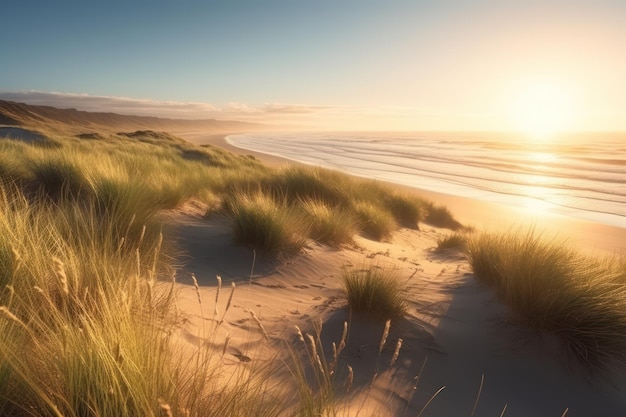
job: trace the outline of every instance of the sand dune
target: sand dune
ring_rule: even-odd
[[[233,246],[227,220],[219,217],[209,220],[200,217],[201,209],[190,205],[173,216],[171,224],[179,238],[180,248],[186,253],[185,264],[178,277],[180,293],[179,306],[188,319],[179,334],[181,342],[196,346],[205,342],[201,335],[202,317],[189,273],[198,277],[205,316],[212,314],[216,289],[215,275],[222,275],[226,289],[234,281],[237,285],[232,307],[213,344],[219,351],[228,335],[230,342],[224,361],[231,367],[244,367],[273,358],[285,339],[297,347],[295,325],[310,333],[315,320],[323,324],[322,340],[331,357],[331,344],[340,340],[344,321],[350,321],[350,333],[338,373],[340,380],[347,364],[354,368],[355,378],[353,392],[338,400],[344,403],[345,415],[417,415],[428,399],[445,386],[422,416],[470,416],[483,378],[484,382],[475,416],[499,416],[506,405],[506,416],[561,416],[567,408],[569,416],[620,416],[626,411],[626,387],[618,375],[591,375],[576,367],[570,367],[549,338],[541,338],[507,321],[509,311],[496,301],[492,291],[476,282],[464,256],[458,253],[437,254],[434,250],[437,238],[449,232],[425,226],[422,231],[400,230],[388,244],[358,238],[356,247],[334,250],[313,243],[301,256],[282,262],[265,259],[242,247]],[[393,323],[389,337],[380,359],[378,375],[373,382],[383,325],[362,317],[350,317],[340,289],[341,268],[371,263],[397,269],[406,285],[410,306],[406,317]],[[260,318],[270,338],[268,343],[250,315],[250,308]],[[404,340],[397,364],[389,364],[398,337]],[[411,389],[423,365],[423,370],[416,390]],[[218,308],[223,312],[227,298],[223,295]]]
[[[188,207],[171,219],[187,262],[179,275],[180,307],[189,318],[180,334],[182,343],[202,343],[201,320],[195,291],[189,274],[194,273],[198,278],[203,299],[214,300],[216,288],[215,275],[221,275],[225,283],[236,282],[237,286],[232,308],[217,340],[216,350],[229,335],[228,363],[233,366],[249,366],[249,362],[271,360],[268,348],[280,357],[285,352],[277,347],[283,339],[296,346],[295,325],[310,332],[318,319],[323,325],[322,338],[330,356],[332,342],[340,340],[343,321],[351,321],[349,342],[342,356],[341,366],[352,365],[355,376],[355,390],[338,400],[344,405],[344,415],[418,415],[424,405],[441,387],[445,387],[429,405],[422,416],[471,416],[483,380],[476,416],[499,416],[506,407],[506,416],[610,416],[626,414],[626,384],[621,370],[612,375],[590,373],[566,362],[555,341],[512,324],[508,310],[497,301],[493,292],[476,281],[464,256],[458,253],[438,254],[433,251],[437,240],[449,231],[425,226],[422,231],[400,230],[388,244],[357,238],[357,247],[335,250],[314,243],[300,256],[281,263],[260,258],[248,249],[232,246],[230,232],[225,219],[206,220],[199,217],[200,210]],[[371,263],[397,269],[405,282],[410,305],[407,317],[394,323],[383,353],[378,359],[378,346],[384,325],[364,318],[350,317],[340,287],[341,268]],[[568,231],[574,245],[594,253],[619,252],[625,247],[623,229],[549,216],[541,219],[527,215],[525,222],[552,231]],[[510,208],[426,192],[427,197],[449,206],[458,218],[467,223],[482,227],[501,228],[513,219],[522,219],[522,213]],[[187,138],[197,143],[209,142],[241,152],[224,144],[218,136],[199,135]],[[253,309],[266,328],[270,339],[268,344],[250,316],[249,309]],[[404,340],[398,362],[393,366],[388,366],[398,337]],[[246,151],[274,165],[285,163],[281,159]],[[372,380],[378,360],[378,376]],[[414,391],[416,375],[421,375]]]

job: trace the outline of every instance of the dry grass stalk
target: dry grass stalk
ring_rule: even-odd
[[[397,342],[396,347],[394,351],[394,353],[390,362],[390,366],[393,366],[397,360],[399,355],[400,350],[403,342],[403,338],[399,338]]]
[[[309,334],[306,334],[307,337],[309,341],[311,352],[311,357],[313,358],[317,356],[317,351],[316,344],[315,340],[313,336]]]
[[[220,275],[216,275],[217,283],[217,288],[215,300],[214,315],[215,318],[218,314],[218,302],[222,285],[222,279]]]
[[[221,356],[223,357],[225,354],[229,345],[231,338],[231,337],[232,336],[228,335],[225,340],[224,345],[223,347]]]
[[[135,251],[135,255],[136,267],[137,271],[136,272],[138,277],[141,276],[141,269],[142,271],[141,264],[141,259],[140,250],[137,248]]]
[[[387,340],[389,333],[391,322],[391,320],[387,320],[385,324],[385,326],[383,334],[380,342],[379,349],[379,354],[383,352],[382,351]]]
[[[343,330],[341,339],[338,348],[335,343],[332,344],[333,348],[333,361],[331,367],[331,374],[333,374],[336,368],[338,361],[339,356],[345,347],[346,345],[348,325],[347,321],[344,321],[343,326]]]
[[[15,264],[14,268],[14,272],[18,270],[20,268],[22,261],[22,259],[20,253],[13,247],[11,247],[11,250],[14,264]]]
[[[28,330],[28,328],[24,322],[23,322],[16,316],[5,306],[0,306],[0,312],[2,312],[7,318],[11,320]]]
[[[349,365],[347,365],[348,371],[347,390],[349,393],[352,387],[354,377],[353,368]]]
[[[424,412],[428,407],[433,400],[446,388],[446,386],[442,386],[441,388],[432,395],[423,407],[417,416],[417,417],[421,417]]]
[[[232,303],[232,301],[234,294],[236,286],[235,282],[231,282],[231,291],[223,314],[218,324],[218,326],[222,324],[224,321],[226,315]]]
[[[53,257],[52,260],[54,264],[55,269],[54,270],[55,274],[59,280],[61,285],[62,292],[67,296],[69,295],[69,289],[67,277],[65,270],[65,267],[62,261],[58,257]]]
[[[482,391],[484,383],[484,373],[483,375],[482,373],[481,380],[478,392],[477,397],[474,404],[470,417],[473,417],[477,408],[478,404]]]
[[[199,304],[202,304],[202,298],[200,292],[200,290],[197,279],[196,280],[195,274],[191,273],[191,277],[193,281],[197,296],[197,297]]]
[[[118,252],[120,252],[125,242],[125,238],[123,237],[122,236],[118,244],[117,251]]]
[[[305,342],[304,337],[299,326],[295,325],[295,327],[297,331],[298,336],[300,341],[304,343]]]
[[[315,356],[316,360],[316,363],[322,375],[325,375],[325,371],[321,361],[321,359],[319,355],[317,355]]]
[[[202,297],[201,297],[199,285],[194,273],[191,273],[191,277],[193,281],[200,309],[201,316],[204,320],[204,315],[202,303]]]
[[[348,329],[348,322],[346,321],[344,321],[343,326],[343,330],[341,339],[339,344],[339,348],[338,349],[339,353],[345,348],[347,339]]]
[[[146,231],[146,225],[144,225],[143,224],[142,229],[138,242],[138,246],[140,246],[142,243],[144,239]]]
[[[270,341],[270,338],[265,328],[255,313],[252,309],[249,309],[250,314],[252,318],[253,318],[260,330],[261,330],[264,337],[267,341]]]

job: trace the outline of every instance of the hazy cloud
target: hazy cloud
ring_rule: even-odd
[[[267,113],[286,114],[307,114],[316,113],[322,111],[328,110],[334,108],[331,106],[323,106],[301,105],[286,104],[276,103],[268,103],[261,107],[262,110]]]
[[[110,112],[129,115],[150,116],[186,119],[206,119],[233,120],[265,123],[300,129],[357,129],[366,130],[370,129],[411,130],[418,123],[425,128],[431,127],[426,123],[422,123],[427,119],[440,119],[439,111],[435,109],[408,107],[377,107],[314,105],[268,102],[256,107],[245,103],[231,102],[221,106],[203,102],[160,101],[156,100],[109,96],[97,96],[85,94],[32,91],[0,92],[0,99],[35,105],[44,105],[62,108],[74,108],[79,110],[95,112]]]
[[[207,103],[193,102],[161,101],[110,96],[95,96],[82,94],[32,91],[24,92],[0,92],[0,99],[14,101],[34,105],[44,105],[62,108],[74,108],[80,110],[95,112],[110,112],[146,116],[193,118],[210,118],[221,111],[216,106]]]
[[[110,96],[97,96],[85,94],[31,91],[21,92],[0,92],[0,99],[19,102],[34,105],[43,105],[61,108],[74,108],[79,110],[95,112],[110,112],[131,115],[194,119],[232,119],[246,121],[299,122],[301,118],[297,117],[327,111],[331,106],[313,106],[297,104],[267,103],[257,107],[242,103],[231,102],[222,107],[202,102],[189,102],[167,101]]]

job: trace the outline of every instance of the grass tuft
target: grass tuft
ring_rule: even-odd
[[[306,215],[307,222],[312,226],[309,235],[315,241],[337,247],[349,243],[353,242],[353,236],[358,229],[356,220],[350,211],[340,208],[332,207],[322,201],[308,200],[300,203]]]
[[[404,296],[404,287],[400,284],[398,274],[393,270],[375,265],[369,265],[360,269],[347,268],[342,275],[342,281],[349,308],[354,312],[367,314],[379,320],[386,320],[401,317],[406,313],[407,301]]]
[[[30,163],[30,170],[32,173],[32,186],[49,198],[56,201],[64,197],[68,197],[75,198],[88,189],[87,180],[83,171],[74,163],[70,160],[62,158],[52,159],[37,160]]]
[[[251,194],[240,192],[229,196],[224,205],[226,213],[232,219],[234,239],[236,243],[250,246],[263,251],[271,255],[284,254],[294,254],[300,251],[306,243],[307,230],[298,212],[284,202],[278,202],[269,196],[261,193]]]
[[[486,233],[470,240],[467,251],[471,265],[477,278],[495,288],[500,300],[511,308],[520,321],[532,328],[555,335],[562,343],[567,356],[593,367],[608,369],[615,360],[626,366],[626,261],[617,258],[603,259],[587,257],[572,249],[564,242],[545,238],[533,231],[502,234]]]
[[[274,175],[269,178],[263,186],[264,190],[274,194],[293,202],[300,200],[306,201],[311,200],[321,201],[332,206],[338,206],[347,204],[349,200],[348,196],[342,188],[342,184],[346,181],[345,176],[337,172],[321,168],[300,166],[289,166],[280,170]]]
[[[458,230],[463,227],[461,223],[457,221],[454,217],[450,212],[447,207],[443,206],[436,205],[431,203],[427,203],[427,213],[424,222],[433,226],[451,229],[452,230]]]
[[[419,230],[419,223],[424,220],[424,210],[422,201],[416,197],[407,194],[393,193],[385,199],[384,203],[389,209],[400,226],[412,229]]]
[[[354,205],[354,209],[358,217],[360,230],[362,231],[365,236],[378,241],[388,240],[397,227],[396,222],[392,214],[374,203],[370,202],[359,202]]]
[[[437,246],[436,251],[441,252],[453,250],[464,250],[467,244],[468,238],[466,234],[456,232],[452,234],[442,237],[437,240]]]

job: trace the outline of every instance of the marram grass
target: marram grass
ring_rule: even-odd
[[[444,252],[454,250],[462,251],[466,247],[468,239],[468,235],[460,232],[455,232],[455,233],[447,235],[438,239],[437,238],[437,243],[436,252]]]
[[[71,208],[64,203],[52,206],[27,202],[25,198],[3,192],[0,209],[0,265],[3,291],[0,300],[4,313],[0,319],[3,335],[0,341],[0,372],[8,377],[9,383],[0,387],[0,409],[6,415],[63,415],[67,416],[150,415],[156,410],[151,401],[152,392],[159,391],[161,395],[171,397],[174,391],[173,379],[163,376],[173,374],[161,331],[170,325],[165,318],[172,299],[153,283],[159,267],[158,241],[148,242],[147,233],[134,248],[123,248],[119,242],[106,239],[106,230],[116,225],[93,217],[93,210],[76,206]],[[139,247],[156,249],[140,252]],[[145,264],[153,265],[151,269],[144,268]]]
[[[354,209],[357,215],[359,228],[363,235],[367,237],[378,241],[389,240],[397,227],[397,224],[393,216],[393,214],[385,210],[373,202],[367,202],[359,202],[354,205]]]
[[[334,247],[338,247],[352,242],[354,234],[358,231],[358,222],[355,216],[348,210],[340,207],[333,207],[322,201],[311,200],[307,200],[300,203],[305,216],[303,220],[311,225],[309,233],[310,238],[318,242],[327,244]]]
[[[301,221],[302,217],[299,212],[282,201],[277,201],[265,194],[259,193],[250,195],[246,193],[235,193],[226,200],[225,207],[233,226],[233,236],[236,243],[253,247],[273,255],[282,254],[295,254],[305,246],[307,233],[306,224]]]
[[[336,246],[347,243],[364,223],[383,224],[378,237],[390,236],[397,224],[413,227],[421,220],[422,202],[398,197],[386,187],[331,171],[307,167],[272,171],[249,157],[234,155],[215,147],[196,147],[170,135],[152,132],[136,132],[131,134],[85,135],[80,138],[55,138],[56,147],[41,147],[15,141],[0,141],[0,360],[0,415],[29,416],[238,416],[298,415],[298,410],[335,410],[334,396],[322,397],[322,403],[308,408],[306,394],[294,406],[267,376],[276,370],[262,367],[226,370],[208,349],[201,347],[190,356],[182,356],[172,343],[171,336],[177,317],[174,307],[175,293],[172,279],[176,254],[162,228],[163,211],[179,206],[191,197],[209,199],[232,216],[235,236],[243,243],[259,247],[272,253],[296,252],[310,239]],[[354,208],[367,205],[372,201],[371,218]],[[325,358],[312,362],[323,371]],[[202,335],[211,341],[215,328]],[[336,366],[336,358],[325,366]]]
[[[397,272],[390,267],[381,267],[377,265],[366,265],[361,268],[347,268],[343,271],[342,278],[344,293],[351,311],[357,313],[363,313],[380,320],[385,320],[402,317],[406,313],[407,303],[404,293],[404,289]]]
[[[470,263],[477,278],[495,289],[500,300],[510,307],[519,321],[541,332],[546,332],[556,336],[562,343],[566,354],[587,365],[607,369],[616,362],[626,366],[626,261],[622,258],[610,258],[606,259],[587,257],[572,249],[564,242],[543,237],[533,231],[528,232],[484,233],[470,240],[467,249]]]
[[[458,230],[463,227],[461,223],[456,220],[450,212],[447,207],[427,202],[426,205],[426,215],[424,219],[424,222],[437,227],[447,228],[453,230]]]

